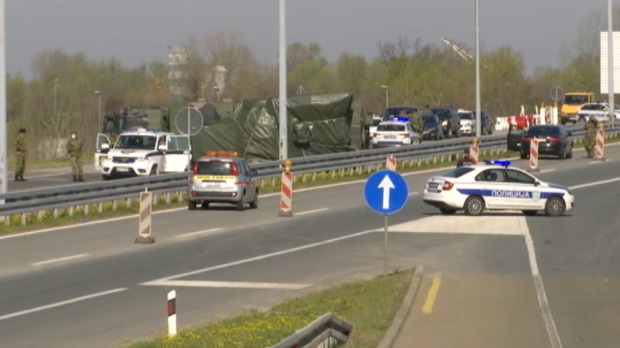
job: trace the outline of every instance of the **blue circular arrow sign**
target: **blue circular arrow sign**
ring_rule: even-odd
[[[371,175],[367,180],[364,191],[366,202],[369,207],[376,212],[381,214],[388,215],[393,214],[403,208],[408,198],[408,187],[406,182],[400,174],[394,171],[388,170],[381,170]]]

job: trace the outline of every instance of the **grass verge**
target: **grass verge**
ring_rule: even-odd
[[[277,343],[325,313],[331,313],[353,325],[353,330],[345,347],[362,348],[373,348],[377,346],[385,334],[402,303],[414,273],[412,268],[372,279],[345,284],[286,301],[265,312],[255,311],[244,313],[199,327],[182,330],[174,338],[164,337],[142,342],[128,343],[127,348],[186,348],[197,347],[230,348],[267,347]]]

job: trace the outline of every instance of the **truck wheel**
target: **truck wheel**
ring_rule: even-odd
[[[157,175],[157,167],[155,164],[151,169],[151,170],[149,174],[150,175]]]

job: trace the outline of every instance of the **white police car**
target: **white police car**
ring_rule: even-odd
[[[417,144],[421,143],[421,137],[418,133],[414,131],[408,117],[399,117],[389,121],[383,121],[377,125],[376,130],[371,133],[371,144],[372,148],[399,146]]]
[[[466,215],[479,215],[485,210],[522,210],[525,215],[534,215],[539,211],[543,211],[549,216],[558,216],[574,207],[575,199],[570,190],[564,186],[544,182],[524,171],[510,166],[510,161],[501,161],[497,160],[478,165],[457,167],[439,176],[434,176],[427,180],[422,200],[427,204],[439,208],[443,214],[453,214],[462,209]]]

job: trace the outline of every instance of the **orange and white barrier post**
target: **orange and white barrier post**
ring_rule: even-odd
[[[386,163],[386,169],[389,170],[396,171],[397,163],[397,159],[391,155],[387,158]]]
[[[539,140],[535,138],[532,138],[530,142],[530,149],[529,170],[532,171],[539,171],[538,165],[539,151]]]
[[[475,137],[472,140],[472,144],[470,147],[469,155],[470,159],[473,163],[474,164],[478,164],[479,162],[479,152],[478,139],[479,138]]]
[[[596,160],[605,161],[604,153],[605,141],[605,135],[604,124],[600,123],[598,124],[599,128],[596,134],[595,145],[595,156],[594,156]]]
[[[155,240],[152,236],[151,222],[152,208],[152,195],[146,188],[145,191],[140,193],[139,198],[140,202],[139,213],[139,227],[138,236],[134,243],[141,243],[150,244],[155,242]]]
[[[167,312],[168,320],[167,318],[168,324],[168,337],[172,337],[176,336],[177,332],[177,327],[176,304],[176,292],[177,291],[173,290],[168,293],[167,298]]]
[[[293,174],[290,170],[292,164],[290,160],[284,160],[283,163],[283,169],[281,183],[281,195],[279,215],[281,217],[293,217],[292,205],[293,183]]]

